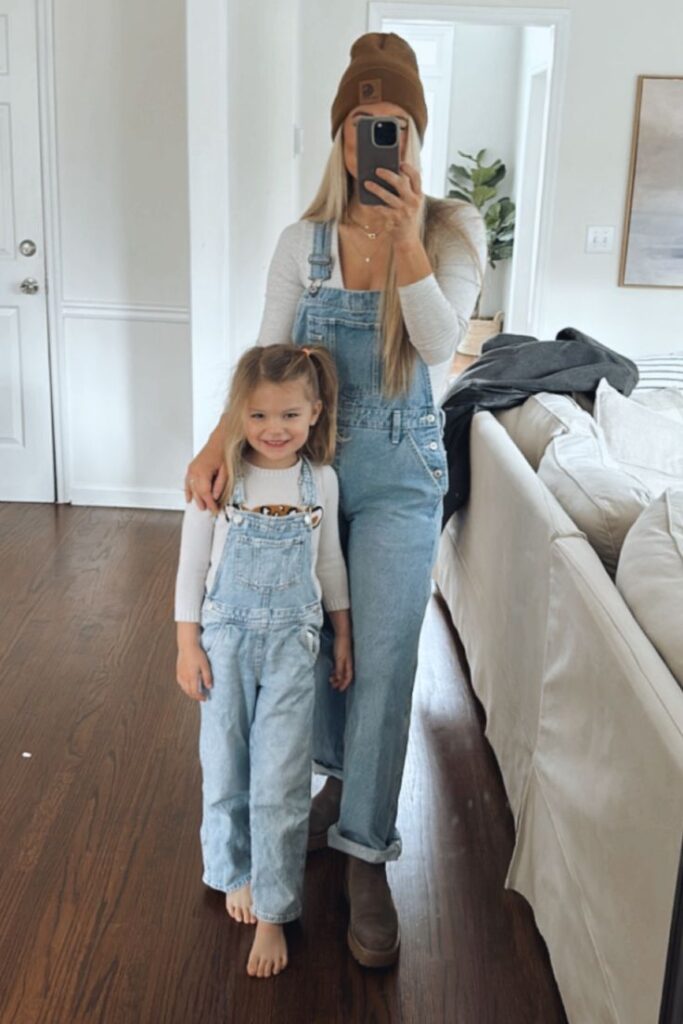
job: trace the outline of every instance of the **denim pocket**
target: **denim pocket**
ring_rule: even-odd
[[[317,657],[320,649],[320,631],[309,624],[302,627],[299,632],[299,638],[306,651],[310,654],[314,661]]]
[[[224,623],[221,619],[210,618],[203,621],[200,639],[200,644],[207,656],[209,656],[216,640],[220,635]]]
[[[405,439],[417,462],[429,479],[431,483],[442,496],[446,494],[448,487],[448,469],[446,455],[442,440],[439,431],[432,428],[425,430],[406,431]]]
[[[304,578],[306,570],[305,545],[303,538],[291,538],[287,540],[271,540],[254,538],[243,535],[235,539],[235,576],[241,584],[253,590],[268,593],[289,588],[296,585]]]

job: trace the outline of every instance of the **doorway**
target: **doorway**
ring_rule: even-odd
[[[437,82],[423,151],[430,157],[424,168],[424,189],[429,195],[446,196],[449,190],[448,166],[467,163],[461,153],[476,154],[486,149],[485,164],[501,158],[506,167],[506,177],[500,184],[499,196],[509,196],[517,206],[513,257],[488,270],[480,302],[480,315],[487,316],[503,311],[505,331],[536,335],[538,330],[555,183],[567,45],[569,12],[544,9],[515,9],[403,3],[369,3],[369,31],[394,31],[413,45],[424,80]]]

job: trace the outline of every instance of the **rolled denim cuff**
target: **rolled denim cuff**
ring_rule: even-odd
[[[315,774],[327,776],[331,776],[343,781],[343,774],[341,769],[337,769],[320,763],[314,760],[312,763],[312,769]]]
[[[254,905],[252,905],[252,912],[258,921],[262,921],[275,924],[285,924],[298,919],[301,915],[301,907],[297,910],[289,913],[281,914],[269,914],[262,912]]]
[[[328,830],[327,841],[330,847],[370,863],[383,863],[398,859],[402,850],[402,843],[400,837],[383,850],[379,850],[371,848],[346,838],[340,833],[337,825],[333,824]]]

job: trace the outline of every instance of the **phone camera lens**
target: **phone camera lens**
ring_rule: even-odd
[[[375,146],[388,147],[395,146],[397,141],[397,127],[395,121],[375,121],[373,127],[373,137]]]

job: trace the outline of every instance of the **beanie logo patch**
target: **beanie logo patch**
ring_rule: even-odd
[[[379,77],[375,79],[365,80],[359,81],[359,102],[379,102],[382,98],[382,81]]]

